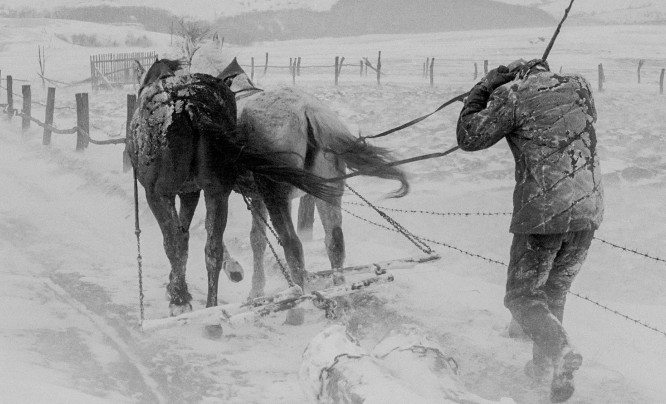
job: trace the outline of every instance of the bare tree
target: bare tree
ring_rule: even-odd
[[[201,47],[206,37],[209,33],[211,29],[208,25],[202,22],[192,21],[187,21],[183,18],[177,21],[179,22],[178,33],[182,40],[182,49],[189,65],[190,65],[195,54]]]
[[[46,87],[45,86],[45,80],[46,60],[45,47],[43,46],[38,45],[38,56],[40,72],[39,74],[41,78],[42,82],[42,88]]]

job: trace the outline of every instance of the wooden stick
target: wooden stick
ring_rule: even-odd
[[[31,89],[30,85],[22,85],[22,95],[23,99],[22,108],[22,130],[23,132],[27,131],[30,127],[31,105],[32,105],[31,100]]]
[[[45,127],[44,127],[42,143],[44,145],[50,145],[51,141],[51,136],[52,132],[51,127],[53,123],[54,111],[55,105],[55,88],[49,86],[47,96],[47,102],[45,116]]]
[[[13,101],[13,79],[11,75],[6,76],[7,96],[7,110],[8,118],[11,119],[11,118],[14,114]]]
[[[566,19],[573,4],[574,0],[571,0],[569,5],[566,10],[565,8],[565,13],[562,19],[558,25],[548,45],[543,54],[541,59],[545,61],[547,59],[552,48],[564,22]]]
[[[381,51],[378,52],[377,69],[377,84],[380,85],[381,85],[380,79],[381,77]]]
[[[434,87],[434,64],[435,58],[433,57],[430,62],[430,84],[431,87]]]
[[[74,96],[76,97],[77,115],[77,137],[76,150],[81,151],[88,147],[89,141],[89,114],[88,93],[78,93]]]

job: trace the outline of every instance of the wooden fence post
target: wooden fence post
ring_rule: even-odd
[[[297,70],[296,75],[300,77],[301,63],[301,57],[298,57],[297,64]]]
[[[253,82],[254,78],[255,62],[254,57],[253,56],[251,59],[251,79]]]
[[[484,60],[484,75],[487,75],[488,73],[488,60]]]
[[[268,62],[269,56],[268,52],[266,52],[265,57],[265,66],[263,74],[263,76],[266,76],[268,68]]]
[[[475,61],[474,63],[474,80],[477,80],[478,76],[478,65]]]
[[[660,94],[663,94],[664,90],[664,78],[666,70],[666,69],[662,68],[660,76]]]
[[[638,63],[637,74],[637,79],[639,85],[641,82],[641,69],[644,64],[645,60],[641,59],[640,59]]]
[[[337,71],[337,75],[339,79],[341,72],[341,70],[342,68],[344,63],[345,57],[343,57],[345,56],[341,57],[339,63]]]
[[[23,99],[22,108],[22,130],[23,132],[27,131],[30,127],[31,107],[32,103],[31,102],[31,90],[30,85],[22,85],[22,95]]]
[[[130,134],[131,127],[130,126],[136,107],[137,96],[134,94],[127,94],[127,104],[126,127],[126,139],[128,139]],[[123,171],[125,172],[129,171],[132,167],[131,161],[128,153],[127,152],[127,147],[123,152]]]
[[[334,75],[334,82],[337,87],[338,84],[338,75],[339,69],[338,71],[339,60],[339,56],[336,56],[335,59],[335,65],[334,70],[335,68]]]
[[[377,84],[380,85],[381,85],[381,80],[380,82],[381,74],[381,51],[378,51],[377,71]]]
[[[434,62],[435,58],[433,57],[430,61],[430,86],[433,87],[434,87]]]
[[[88,93],[78,93],[74,96],[76,97],[77,117],[77,137],[76,150],[81,151],[88,147],[89,141],[89,114]]]
[[[293,67],[292,65],[293,61],[293,58],[290,58],[289,69],[290,75],[291,73],[291,71]]]
[[[297,60],[295,57],[293,63],[291,70],[292,80],[292,85],[295,85],[296,79],[297,61]]]
[[[47,96],[47,101],[45,117],[45,128],[44,126],[42,145],[50,145],[51,141],[51,127],[53,123],[55,103],[55,88],[49,86]]]
[[[600,63],[598,66],[598,89],[600,92],[603,91],[603,86],[605,79],[605,77],[603,69],[603,65]]]
[[[13,104],[13,79],[11,75],[6,76],[7,98],[7,111],[8,117],[10,120],[14,113]]]
[[[300,198],[298,213],[297,232],[301,240],[312,240],[313,234],[314,215],[315,207],[315,198],[308,193]]]

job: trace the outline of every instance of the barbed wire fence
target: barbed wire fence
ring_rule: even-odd
[[[582,293],[572,291],[568,291],[568,293],[592,304],[612,314],[620,317],[635,324],[662,335],[666,338],[666,331],[658,328],[642,320],[633,317],[626,314]],[[424,214],[442,216],[503,216],[508,214],[505,212],[445,212],[408,210],[376,206],[372,209],[389,210],[399,212]],[[479,259],[492,264],[500,265],[504,267],[509,266],[505,262],[491,258],[457,247],[451,244],[424,237],[410,234],[423,243],[427,242],[447,248],[468,256]],[[666,261],[664,259],[657,257],[595,237],[595,239],[614,248],[662,263]],[[344,208],[341,208],[344,212],[361,221],[382,229],[393,232],[399,232],[398,230],[375,222]],[[356,202],[345,202],[345,204],[359,206],[366,206]]]

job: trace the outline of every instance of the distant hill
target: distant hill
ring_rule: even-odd
[[[570,23],[585,24],[641,24],[645,23],[660,24],[666,24],[666,1],[662,0],[579,0],[574,2],[570,17]],[[542,10],[557,18],[561,17],[570,0],[494,0],[508,4],[528,6]]]
[[[389,34],[435,32],[477,29],[510,28],[551,25],[555,22],[554,18],[542,10],[530,7],[510,5],[488,0],[412,0],[408,2],[403,0],[339,0],[329,11],[319,12],[304,9],[255,12],[217,19],[214,23],[215,29],[232,42],[243,44],[260,40],[352,36],[371,34]]]

